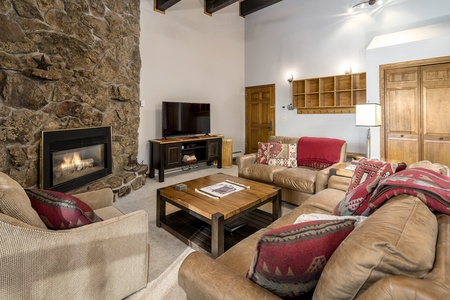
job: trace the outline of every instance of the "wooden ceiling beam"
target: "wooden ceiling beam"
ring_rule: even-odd
[[[212,13],[216,12],[223,8],[232,4],[238,1],[239,0],[204,0],[204,10],[205,14],[212,15]]]
[[[154,0],[154,10],[156,11],[164,14],[166,9],[170,8],[172,6],[182,0]]]
[[[281,0],[245,0],[241,2],[240,3],[240,15],[244,17],[247,15],[262,9],[278,2],[283,1]]]

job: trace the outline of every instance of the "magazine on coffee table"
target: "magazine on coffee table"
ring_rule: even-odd
[[[195,189],[195,191],[206,196],[216,199],[218,199],[225,196],[251,187],[244,185],[240,183],[234,182],[229,180],[225,180],[225,181],[209,186],[203,188],[197,189]]]

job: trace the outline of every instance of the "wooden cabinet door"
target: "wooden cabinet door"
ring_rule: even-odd
[[[211,160],[211,158],[214,158],[218,156],[219,154],[219,141],[217,140],[213,140],[215,141],[209,141],[208,144],[208,159]]]
[[[423,159],[437,163],[441,163],[450,166],[450,105],[450,63],[427,66],[422,68],[422,76],[423,88],[422,92],[423,110]]]
[[[387,161],[396,162],[404,162],[408,164],[418,161],[421,155],[420,142],[420,75],[419,68],[414,67],[404,68],[386,70],[385,77],[385,86],[386,90],[385,95],[384,118],[385,138],[385,153]]]
[[[181,143],[177,143],[173,144],[169,144],[165,146],[165,153],[167,157],[165,161],[166,165],[164,166],[167,168],[175,167],[181,164]]]

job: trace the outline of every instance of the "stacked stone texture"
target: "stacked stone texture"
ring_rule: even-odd
[[[130,156],[137,156],[138,144],[139,110],[139,87],[141,63],[139,50],[140,14],[138,0],[1,0],[0,6],[0,171],[8,174],[24,187],[37,187],[39,178],[39,146],[42,130],[49,130],[83,128],[101,126],[112,126],[113,140],[113,174],[121,176]]]

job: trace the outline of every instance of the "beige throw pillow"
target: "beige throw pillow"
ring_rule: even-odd
[[[41,228],[45,229],[47,228],[40,218],[36,211],[32,208],[31,203],[24,189],[14,180],[5,174],[0,172],[0,213],[7,215],[30,225]]]
[[[356,299],[373,284],[383,277],[394,275],[404,275],[419,278],[423,278],[432,269],[435,257],[435,250],[438,230],[436,217],[423,202],[414,196],[400,195],[390,200],[370,216],[343,241],[331,257],[324,269],[317,285],[313,299]]]

